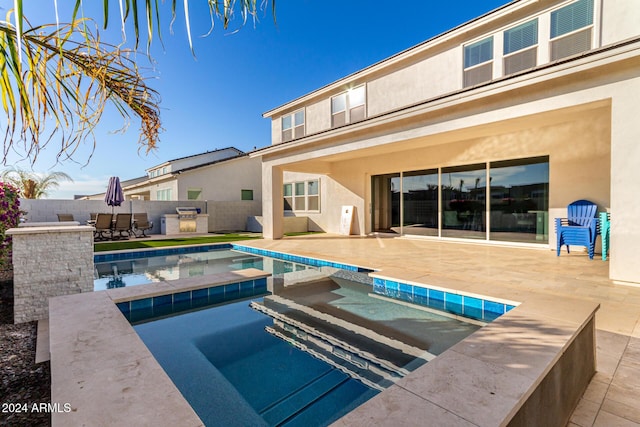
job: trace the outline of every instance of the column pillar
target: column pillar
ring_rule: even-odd
[[[266,239],[279,239],[283,237],[283,219],[284,215],[283,182],[283,172],[281,167],[271,165],[269,162],[262,162],[262,205],[263,227],[263,237]]]

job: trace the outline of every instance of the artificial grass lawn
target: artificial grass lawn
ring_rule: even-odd
[[[222,243],[246,240],[260,239],[263,237],[231,233],[229,234],[197,237],[176,238],[157,240],[133,240],[115,241],[96,243],[94,246],[94,252],[147,248],[174,246],[199,244]]]

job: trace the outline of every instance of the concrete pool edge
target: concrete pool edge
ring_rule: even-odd
[[[139,337],[116,304],[125,301],[192,290],[269,277],[271,275],[255,268],[235,272],[155,283],[143,286],[69,295],[51,298],[49,304],[49,328],[51,375],[51,402],[57,402],[64,410],[52,413],[52,426],[99,425],[164,425],[203,426],[202,422]]]
[[[539,391],[549,387],[545,382],[557,365],[567,369],[564,356],[591,354],[592,363],[587,363],[581,377],[585,387],[595,371],[594,316],[599,304],[576,300],[541,298],[532,298],[456,345],[431,362],[338,421],[338,425],[370,425],[373,420],[395,420],[407,423],[410,419],[455,422],[468,426],[470,421],[490,416],[493,421],[500,417],[503,422],[489,423],[484,425],[503,425],[515,417],[528,416],[544,394]],[[52,403],[71,404],[72,412],[52,414],[52,425],[117,424],[203,425],[200,420],[152,356],[116,306],[116,302],[208,286],[217,280],[233,280],[209,276],[154,284],[53,298],[50,304],[51,371]],[[483,403],[480,408],[473,402],[484,395],[464,379],[474,379],[472,368],[487,368],[492,374],[478,382],[496,398]],[[509,342],[516,342],[522,347],[536,345],[540,347],[534,358],[524,353],[515,358],[508,347]],[[432,399],[429,384],[461,386],[452,396],[437,390],[445,400]],[[571,414],[574,404],[563,411]],[[584,390],[573,391],[579,398]],[[575,342],[582,343],[575,351]],[[264,276],[269,274],[254,270]]]

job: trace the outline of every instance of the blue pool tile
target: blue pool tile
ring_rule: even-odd
[[[413,287],[414,286],[403,283],[399,283],[399,299],[410,302],[414,301],[413,300]]]
[[[247,281],[239,283],[239,295],[243,297],[254,295],[254,291],[253,280],[249,281]]]
[[[463,314],[462,301],[462,296],[457,294],[445,293],[445,310],[455,314],[461,315]]]
[[[414,286],[413,291],[413,301],[414,303],[426,306],[428,305],[428,289],[423,287],[418,286]]]
[[[173,294],[174,305],[176,303],[180,303],[191,300],[191,291],[184,291],[186,292],[181,292]]]
[[[224,301],[225,297],[225,291],[224,286],[216,286],[218,287],[214,287],[208,288],[209,294],[209,303],[212,304],[216,304]]]
[[[173,299],[171,294],[167,295],[165,295],[153,297],[153,306],[156,307],[163,306],[167,306],[165,305],[171,306]]]
[[[484,308],[485,315],[487,313],[495,314],[500,315],[501,315],[505,313],[505,304],[491,301],[485,301]]]
[[[515,308],[517,306],[511,305],[506,305],[505,308],[505,312],[507,312]]]
[[[128,318],[130,322],[134,322],[142,320],[145,320],[153,317],[153,309],[150,305],[149,307],[145,307],[133,310],[130,312]]]
[[[127,315],[130,311],[130,302],[128,301],[124,302],[121,302],[116,304],[117,306],[123,314]]]
[[[238,298],[240,293],[240,288],[239,283],[231,283],[233,284],[228,284],[224,286],[225,290],[225,299],[228,300],[236,298]]]
[[[379,278],[374,278],[373,281],[373,289],[374,293],[380,294],[384,294],[385,288],[385,282],[383,279]]]
[[[399,285],[397,282],[385,280],[385,295],[392,298],[398,298],[399,296]]]
[[[129,303],[131,303],[131,311],[134,311],[144,309],[148,309],[152,308],[153,302],[152,298],[145,298],[143,299],[133,300]]]
[[[429,307],[440,310],[444,310],[445,308],[444,292],[439,290],[429,289]]]
[[[464,296],[463,299],[463,306],[464,316],[469,317],[476,319],[483,319],[483,300],[474,297]]]
[[[204,289],[200,289],[192,290],[192,300],[199,300],[204,299],[205,301],[208,297],[208,290],[209,289],[205,288]]]
[[[492,312],[484,311],[483,315],[482,320],[486,322],[490,322],[496,319],[502,315],[494,312]]]
[[[267,278],[262,278],[254,280],[254,287],[257,291],[262,292],[266,292],[267,290]]]

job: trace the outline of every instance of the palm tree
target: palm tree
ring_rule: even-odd
[[[132,56],[135,52],[101,41],[95,24],[81,14],[82,0],[76,0],[70,23],[31,27],[23,12],[23,0],[14,0],[15,8],[0,25],[0,101],[7,116],[2,163],[6,162],[8,152],[18,144],[22,146],[27,157],[34,163],[38,154],[55,136],[61,138],[58,156],[70,158],[81,143],[92,136],[107,103],[114,104],[127,123],[132,115],[141,120],[139,143],[147,152],[156,147],[161,126],[159,111],[159,94],[147,86]],[[136,50],[140,39],[140,11],[146,19],[147,39],[147,53],[152,39],[160,37],[160,9],[166,6],[164,2],[146,0],[139,10],[137,0],[118,0],[123,36],[126,21],[133,21]],[[256,0],[203,0],[209,5],[212,29],[216,19],[222,21],[223,27],[227,29],[236,12],[240,14],[244,25],[250,17],[256,21],[258,12],[265,9],[268,0],[262,0],[259,6]],[[189,0],[182,0],[189,44],[193,52],[189,19]],[[109,0],[103,0],[103,28],[109,25]],[[177,0],[171,0],[170,5],[172,19],[176,17]],[[46,131],[46,124],[54,123],[53,130]],[[271,0],[272,8],[275,16],[275,0]],[[28,6],[37,7],[34,2]]]
[[[15,168],[11,168],[2,172],[1,176],[2,180],[11,184],[20,189],[22,197],[29,199],[38,199],[47,195],[49,191],[59,187],[59,181],[69,181],[73,182],[73,179],[67,174],[63,172],[53,172],[43,175]]]

